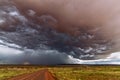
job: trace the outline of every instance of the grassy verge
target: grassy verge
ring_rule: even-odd
[[[52,73],[54,73],[59,79],[60,80],[120,80],[120,66],[80,66],[78,67],[68,67],[58,68],[54,68],[50,69]]]

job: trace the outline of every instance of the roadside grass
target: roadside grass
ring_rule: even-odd
[[[60,68],[62,67],[57,68],[59,67],[53,68],[51,69],[50,67],[50,71],[53,73],[54,73],[59,80],[120,80],[120,66],[79,66],[77,67],[66,67]]]
[[[31,73],[35,71],[37,71],[43,69],[49,69],[49,71],[53,73],[59,80],[120,80],[120,66],[85,66],[79,65],[77,66],[61,66],[51,67],[31,66],[0,66],[0,80],[7,80],[7,79],[18,75],[27,73]]]
[[[14,66],[16,67],[12,66],[14,67],[9,66],[11,67],[7,66],[3,66],[5,67],[0,67],[0,80],[7,80],[9,78],[19,75],[29,73],[31,73],[38,70],[38,69],[30,67],[31,68],[25,67],[20,67]]]

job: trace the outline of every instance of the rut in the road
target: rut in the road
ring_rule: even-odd
[[[58,80],[53,74],[46,69],[44,70],[38,71],[33,73],[27,74],[22,75],[14,77],[10,79],[7,80]]]

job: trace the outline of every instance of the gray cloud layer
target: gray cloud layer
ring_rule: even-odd
[[[96,61],[97,60],[89,61],[88,59],[97,59],[97,55],[101,58],[106,55],[108,56],[110,54],[101,54],[106,50],[112,49],[111,48],[111,43],[108,42],[104,40],[103,39],[100,45],[99,42],[94,44],[92,42],[90,43],[86,41],[88,40],[90,40],[96,37],[93,35],[91,35],[85,32],[77,38],[66,34],[56,32],[56,31],[46,26],[48,26],[46,21],[43,25],[41,25],[35,20],[38,19],[38,18],[44,21],[48,20],[46,19],[51,19],[51,20],[56,22],[56,20],[54,20],[54,18],[48,15],[38,16],[36,18],[36,12],[35,12],[32,10],[28,10],[27,13],[29,17],[30,18],[28,18],[20,13],[20,12],[13,4],[10,0],[0,0],[0,63],[3,64],[23,64],[27,62],[27,63],[34,64],[75,64],[96,63],[94,64],[101,63],[115,62],[119,61],[119,57],[118,59],[113,61],[113,59],[111,56],[110,59],[112,60],[105,62],[106,59],[104,59]],[[79,60],[81,59],[85,59],[87,60]]]

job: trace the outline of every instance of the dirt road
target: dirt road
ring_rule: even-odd
[[[10,79],[7,80],[56,80],[58,79],[54,77],[52,73],[51,73],[46,69],[42,70],[32,73],[26,74],[25,74],[14,77]]]

